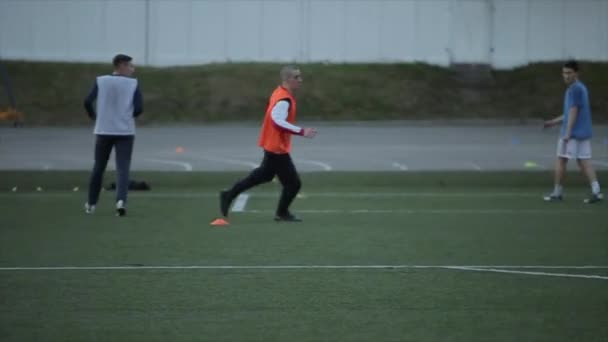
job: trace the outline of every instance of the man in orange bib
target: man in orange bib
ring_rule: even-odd
[[[275,221],[297,222],[301,220],[289,212],[289,207],[301,187],[301,181],[290,156],[292,135],[298,135],[308,138],[313,138],[316,134],[316,129],[299,127],[295,125],[296,117],[296,101],[294,97],[294,92],[299,89],[303,80],[299,68],[290,65],[282,68],[280,72],[281,84],[273,92],[270,98],[263,123],[258,144],[265,152],[260,166],[252,171],[247,177],[237,182],[229,189],[220,192],[220,210],[225,219],[219,219],[213,222],[220,221],[225,222],[231,202],[241,193],[257,185],[270,182],[276,175],[283,186],[281,195],[276,212]]]

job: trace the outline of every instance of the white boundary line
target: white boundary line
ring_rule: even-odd
[[[408,171],[409,169],[407,165],[397,162],[393,162],[392,165],[393,167],[398,169],[402,171]]]
[[[27,160],[29,161],[24,161],[23,164],[28,165],[33,165],[37,166],[31,170],[37,170],[38,166],[41,170],[47,171],[52,169],[54,165],[50,162],[45,160],[38,160],[32,161],[34,160]],[[17,161],[14,162],[17,163]]]
[[[217,270],[232,269],[241,270],[245,269],[258,270],[296,270],[319,269],[444,269],[474,271],[485,271],[494,272],[507,271],[510,269],[559,269],[566,270],[570,269],[575,270],[585,269],[608,270],[608,265],[604,266],[598,265],[584,265],[580,266],[572,265],[480,265],[173,265],[161,266],[163,265],[133,266],[126,265],[124,266],[52,266],[30,267],[0,267],[0,271],[50,271],[73,270],[190,270],[194,269],[207,270]],[[513,271],[519,273],[525,271]],[[547,273],[550,275],[557,273]]]
[[[574,270],[587,269],[608,269],[608,266],[544,266],[540,265],[506,266],[487,266],[425,265],[275,265],[257,266],[253,265],[249,266],[229,265],[206,266],[202,265],[182,266],[143,266],[60,266],[54,267],[50,266],[46,267],[0,267],[0,272],[49,271],[110,271],[115,270],[120,271],[127,270],[308,270],[321,269],[344,270],[384,270],[407,269],[435,269],[465,271],[501,273],[521,275],[527,275],[553,277],[587,279],[608,280],[608,276],[598,275],[544,272],[536,271],[522,271],[516,269],[570,269]]]
[[[296,164],[297,163],[301,163],[314,165],[318,166],[324,170],[325,171],[332,171],[333,169],[329,164],[319,161],[314,160],[300,159],[295,159]]]
[[[473,162],[465,162],[466,165],[471,166],[474,170],[478,171],[482,171],[482,168],[477,164]]]
[[[253,162],[248,161],[244,160],[225,158],[218,157],[212,156],[200,156],[196,155],[198,156],[189,156],[189,158],[200,160],[216,162],[228,164],[239,165],[248,167],[250,169],[254,169],[258,167],[260,165]]]
[[[564,209],[558,211],[547,209],[510,209],[506,208],[484,209],[467,209],[462,209],[379,209],[375,210],[371,209],[305,209],[297,210],[298,213],[315,214],[546,214],[551,213],[568,214],[577,213],[575,214],[592,213],[596,213],[597,211],[581,209],[572,209],[568,210]],[[267,214],[274,212],[271,210],[245,210],[244,213],[257,214]]]
[[[231,211],[234,212],[243,212],[245,211],[245,207],[249,198],[249,194],[240,194],[236,199]]]
[[[172,160],[158,159],[151,158],[147,158],[143,161],[158,163],[170,165],[174,165],[182,167],[187,171],[189,172],[193,171],[193,167],[190,163],[177,161]]]
[[[539,272],[533,271],[522,271],[493,268],[466,267],[465,267],[447,267],[450,269],[465,271],[487,272],[502,273],[516,274],[527,275],[546,276],[559,277],[578,278],[593,279],[608,280],[608,276],[592,275],[577,274],[559,273]]]

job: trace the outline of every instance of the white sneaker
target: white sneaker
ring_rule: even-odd
[[[561,201],[563,200],[563,196],[560,194],[551,193],[551,194],[544,196],[543,199],[544,201],[549,202]]]
[[[95,211],[95,205],[90,205],[89,203],[85,203],[84,207],[86,215],[87,214],[93,214]]]
[[[584,199],[584,203],[589,204],[597,203],[598,202],[602,201],[604,197],[602,193],[597,193],[595,194],[591,194],[589,198]]]
[[[123,200],[119,200],[116,204],[116,216],[125,216],[126,214],[126,207]]]

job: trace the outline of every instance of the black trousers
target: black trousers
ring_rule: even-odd
[[[117,181],[116,200],[122,200],[126,203],[127,199],[131,158],[133,149],[134,139],[134,135],[97,135],[95,147],[95,160],[94,165],[89,183],[88,196],[88,204],[95,205],[98,201],[100,192],[102,187],[103,177],[112,149],[115,148],[116,175]]]
[[[301,181],[294,164],[289,154],[275,154],[264,150],[264,156],[260,166],[252,171],[248,176],[234,184],[232,188],[228,190],[230,199],[233,199],[243,192],[258,185],[269,182],[273,179],[276,174],[283,187],[281,195],[276,212],[277,215],[285,215],[289,213],[289,207],[299,191],[301,187]]]

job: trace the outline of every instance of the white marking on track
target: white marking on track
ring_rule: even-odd
[[[318,166],[324,170],[325,171],[332,171],[333,169],[330,165],[324,162],[314,160],[300,159],[296,159],[295,161],[299,163],[311,164],[314,165]]]
[[[472,167],[474,170],[478,171],[482,171],[482,168],[477,164],[473,162],[466,162],[465,164]]]
[[[210,161],[228,164],[245,166],[251,169],[257,168],[259,165],[253,162],[244,160],[237,159],[227,158],[212,156],[189,156],[189,157],[194,159]]]
[[[146,158],[145,161],[156,163],[179,166],[183,168],[184,168],[184,170],[189,172],[193,171],[193,167],[190,163],[186,162],[171,160],[162,159]]]
[[[392,165],[393,167],[398,169],[402,171],[408,171],[409,169],[407,165],[397,162],[393,162]]]

